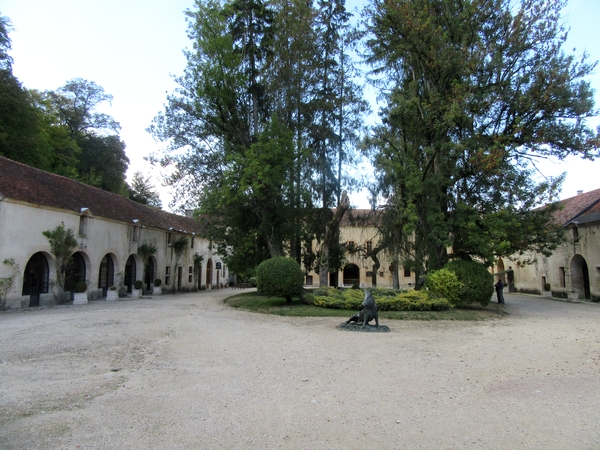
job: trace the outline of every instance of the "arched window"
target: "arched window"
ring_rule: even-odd
[[[30,306],[39,306],[39,296],[44,293],[48,293],[49,268],[47,260],[43,253],[39,252],[31,257],[26,266],[24,275],[22,295],[30,295]]]

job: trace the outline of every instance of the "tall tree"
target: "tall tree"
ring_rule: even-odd
[[[129,197],[130,199],[142,204],[158,208],[162,208],[162,204],[160,197],[151,181],[151,176],[144,177],[143,173],[137,170],[133,175],[131,183],[129,186]]]
[[[188,64],[184,75],[178,79],[180,87],[170,98],[165,111],[156,118],[149,130],[159,139],[170,142],[167,153],[158,161],[175,166],[174,174],[166,181],[188,196],[182,200],[196,203],[210,226],[211,238],[224,252],[230,252],[228,264],[233,271],[243,271],[242,264],[252,268],[265,258],[288,252],[301,260],[302,241],[311,241],[314,234],[325,235],[319,215],[312,215],[314,202],[324,197],[317,189],[322,184],[313,182],[314,175],[322,172],[316,154],[322,150],[317,140],[339,143],[340,139],[334,136],[339,129],[339,86],[332,80],[328,93],[319,87],[319,69],[324,63],[319,53],[318,35],[326,30],[317,23],[318,11],[309,3],[298,1],[263,1],[213,0],[206,2],[197,1],[195,11],[188,11],[189,35],[194,43],[194,50],[187,52]],[[323,139],[317,136],[324,122],[330,128],[337,127]],[[335,195],[334,183],[328,178],[328,195]],[[335,172],[338,159],[326,173]]]
[[[387,103],[381,112],[382,124],[376,128],[370,144],[376,151],[375,161],[383,188],[388,195],[389,214],[394,214],[396,239],[409,259],[422,269],[440,267],[450,258],[479,258],[489,262],[496,257],[532,250],[546,252],[551,250],[559,238],[551,217],[552,208],[534,209],[554,199],[561,179],[536,181],[535,160],[549,156],[564,157],[575,154],[592,159],[597,154],[599,138],[586,124],[585,119],[595,114],[590,86],[583,78],[594,69],[585,56],[579,60],[561,50],[567,35],[560,22],[560,12],[566,2],[559,0],[523,0],[517,5],[508,0],[403,0],[385,1],[374,0],[365,13],[367,19],[369,59],[380,82],[381,92]]]

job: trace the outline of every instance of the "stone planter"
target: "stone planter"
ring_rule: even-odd
[[[579,293],[577,292],[571,292],[573,293],[568,293],[568,300],[569,302],[578,301],[579,299]]]
[[[140,289],[132,289],[131,298],[141,298],[142,294],[142,290]]]
[[[117,301],[118,299],[118,291],[116,290],[108,290],[107,293],[106,301]]]
[[[162,289],[163,288],[154,286],[153,288],[152,295],[161,295],[162,293]]]
[[[543,291],[542,294],[543,297],[550,298],[552,297],[552,292],[550,291]]]
[[[85,293],[74,293],[74,296],[73,305],[79,305],[86,304],[88,303],[88,299],[87,292],[83,292]]]

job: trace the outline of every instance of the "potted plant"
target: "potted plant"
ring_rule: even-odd
[[[551,286],[551,284],[549,283],[545,283],[543,287],[543,294],[541,294],[545,297],[552,297]]]
[[[112,286],[111,285],[107,291],[107,296],[106,301],[114,301],[118,300],[118,293],[117,286],[113,286],[115,285]]]
[[[83,281],[79,281],[81,282],[76,283],[75,288],[73,304],[76,305],[83,304],[87,304],[88,302],[87,291],[87,283]]]
[[[161,295],[162,291],[161,287],[160,287],[162,283],[162,280],[157,278],[157,279],[154,280],[154,285],[152,294],[155,295]]]
[[[132,290],[132,298],[141,298],[142,293],[143,283],[141,280],[136,280],[134,283],[134,287]]]

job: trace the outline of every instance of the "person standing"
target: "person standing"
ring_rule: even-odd
[[[501,278],[495,285],[495,287],[497,295],[498,303],[503,304],[505,303],[503,295],[504,284]]]

